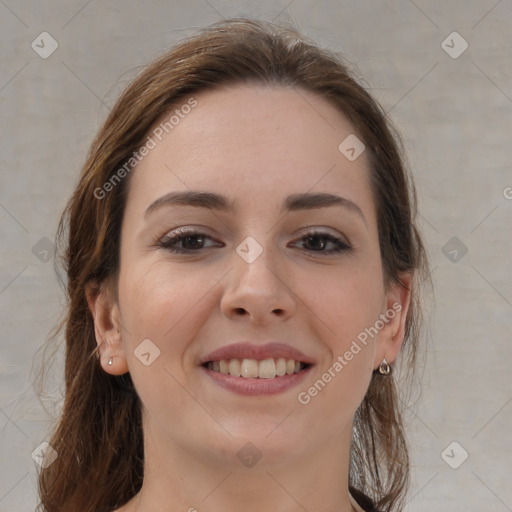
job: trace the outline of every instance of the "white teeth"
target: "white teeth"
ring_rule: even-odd
[[[253,359],[243,359],[241,366],[241,376],[247,378],[254,378],[258,377],[259,372],[259,368],[258,361]]]
[[[264,379],[274,378],[276,374],[276,370],[275,363],[273,358],[269,358],[259,362],[259,378],[266,378]],[[300,362],[299,365],[300,367]]]
[[[230,373],[229,372],[229,361],[225,360],[221,360],[219,364],[220,366],[220,372],[226,374]]]
[[[284,376],[286,373],[286,359],[282,358],[278,358],[276,364],[276,375],[279,376]]]
[[[241,375],[240,361],[237,359],[231,359],[228,366],[230,375],[238,377]]]
[[[238,377],[251,378],[258,378],[267,379],[289,375],[299,372],[303,366],[301,362],[291,359],[279,358],[275,359],[271,358],[259,361],[255,359],[244,359],[241,361],[237,359],[223,360],[210,362],[205,366],[210,370]]]

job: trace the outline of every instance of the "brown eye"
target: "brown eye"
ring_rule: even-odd
[[[170,234],[165,236],[157,242],[158,246],[174,253],[190,253],[199,251],[206,248],[204,245],[206,240],[212,240],[210,236],[193,229],[184,229],[182,228]]]
[[[350,246],[341,239],[334,236],[328,233],[322,232],[312,231],[303,235],[301,239],[304,243],[306,251],[323,255],[327,255],[331,254],[344,252],[353,250]]]

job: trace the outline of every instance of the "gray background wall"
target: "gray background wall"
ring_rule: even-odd
[[[421,218],[434,272],[436,308],[432,315],[429,348],[423,394],[409,420],[413,462],[413,483],[406,512],[486,510],[499,512],[512,511],[512,455],[510,435],[512,420],[512,291],[511,252],[512,183],[510,134],[512,115],[512,0],[451,1],[419,0],[261,1],[257,6],[248,1],[199,0],[149,1],[69,1],[1,0],[0,5],[0,146],[0,337],[0,511],[32,512],[36,504],[36,461],[30,455],[45,438],[50,416],[41,408],[32,385],[34,359],[62,310],[62,295],[54,273],[51,247],[58,217],[72,189],[94,133],[127,80],[175,40],[222,17],[245,15],[292,22],[321,45],[344,51],[350,61],[356,65],[403,134],[419,190]],[[51,373],[56,384],[43,400],[51,414],[58,412],[60,406],[62,351]],[[56,51],[44,60],[30,45],[34,41],[40,54],[51,49],[51,41],[40,33],[47,32],[59,43]]]

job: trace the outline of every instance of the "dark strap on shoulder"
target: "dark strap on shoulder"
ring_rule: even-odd
[[[349,491],[361,508],[366,512],[379,512],[375,507],[375,506],[370,498],[360,491],[353,487],[349,486]]]

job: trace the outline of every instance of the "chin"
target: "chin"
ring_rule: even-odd
[[[254,421],[244,429],[240,425],[236,432],[231,431],[233,438],[223,436],[208,447],[212,457],[216,458],[221,465],[228,465],[232,471],[234,467],[243,470],[244,466],[249,469],[256,467],[261,470],[270,468],[283,463],[289,462],[299,456],[298,447],[303,447],[307,441],[305,437],[298,432],[293,433],[286,429],[280,430],[281,426],[275,422],[271,424],[254,426]]]

